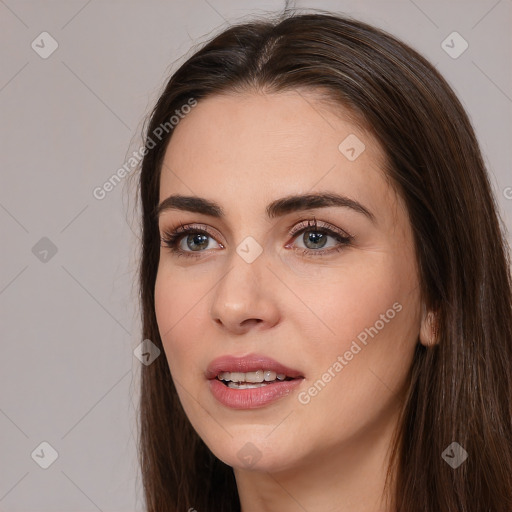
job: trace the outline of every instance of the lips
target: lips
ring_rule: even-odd
[[[299,378],[304,378],[300,371],[288,367],[266,356],[255,354],[251,354],[243,357],[237,357],[229,355],[219,357],[213,360],[209,365],[206,371],[206,378],[209,380],[215,379],[221,373],[227,372],[231,373],[235,372],[240,373],[255,372],[259,370],[269,370],[273,371],[277,374],[283,374],[287,377],[292,379]]]
[[[233,410],[248,410],[262,408],[284,399],[301,386],[305,377],[297,370],[284,365],[271,358],[256,354],[251,354],[243,357],[225,356],[213,360],[208,367],[206,373],[209,389],[213,397],[222,405]],[[250,381],[258,383],[244,382],[250,375]],[[265,382],[260,381],[264,372]]]

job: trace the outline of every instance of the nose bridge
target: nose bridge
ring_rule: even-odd
[[[265,283],[271,274],[267,268],[267,258],[262,250],[255,256],[256,245],[251,240],[243,240],[229,258],[229,268],[214,288],[212,296],[211,315],[213,320],[224,325],[227,329],[239,330],[243,323],[249,320],[255,320],[269,322],[274,322],[277,311],[275,301],[270,287],[266,287]]]
[[[237,247],[237,252],[232,253],[229,263],[229,269],[216,286],[215,295],[223,299],[223,303],[242,303],[247,306],[256,302],[259,295],[263,277],[264,257],[261,255],[250,263],[240,256]],[[238,246],[243,248],[242,243]]]
[[[229,290],[229,293],[239,292],[242,296],[245,290],[253,299],[258,292],[259,285],[264,278],[265,270],[265,266],[268,260],[268,254],[264,252],[263,247],[255,237],[239,232],[235,234],[240,242],[231,250],[228,264],[229,272],[219,284],[221,289],[224,286],[227,290],[231,284],[235,284],[235,290]],[[247,225],[243,216],[240,216],[240,225]],[[221,282],[226,280],[226,283]]]

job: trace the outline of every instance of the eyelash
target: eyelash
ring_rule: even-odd
[[[344,232],[333,227],[328,228],[326,223],[319,227],[316,219],[302,220],[289,231],[288,235],[295,238],[307,231],[324,234],[335,238],[339,243],[337,246],[326,249],[317,250],[313,249],[294,248],[295,251],[300,251],[305,256],[312,256],[316,257],[340,251],[350,244],[354,237]],[[184,236],[192,234],[203,234],[215,238],[215,237],[209,230],[208,226],[200,224],[184,225],[182,224],[172,232],[164,232],[161,241],[165,247],[169,248],[175,255],[195,258],[201,257],[201,253],[206,251],[184,251],[178,247],[179,243]]]

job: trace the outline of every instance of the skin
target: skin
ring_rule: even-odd
[[[216,456],[233,467],[243,511],[323,511],[380,512],[390,509],[383,494],[388,452],[416,342],[427,342],[431,334],[421,298],[411,227],[404,205],[383,174],[384,153],[375,139],[352,123],[343,109],[329,107],[315,91],[269,93],[251,92],[212,96],[202,101],[176,126],[165,155],[160,183],[160,202],[172,194],[193,195],[215,201],[227,212],[223,219],[186,211],[166,210],[158,217],[161,235],[183,224],[198,223],[209,226],[213,233],[206,248],[187,245],[187,235],[181,239],[181,248],[200,257],[177,256],[162,244],[155,290],[155,310],[165,352],[183,407],[194,428]],[[265,354],[305,375],[299,390],[262,408],[240,411],[224,407],[211,395],[204,371],[214,358],[228,354],[240,356],[252,353]],[[333,206],[293,212],[269,220],[264,207],[285,195],[325,192],[337,192],[358,201],[374,215],[375,221],[350,208]],[[355,238],[340,251],[320,256],[302,254],[304,249],[320,250],[306,240],[314,230],[290,237],[288,231],[302,220],[315,218],[347,232]],[[348,349],[360,333],[374,325],[397,302],[402,308],[345,366],[306,404],[299,402],[298,393],[307,391]],[[367,146],[357,159],[350,162],[337,146],[350,134],[354,134]],[[247,236],[252,236],[264,251],[253,263],[247,263],[235,250]],[[238,454],[250,441],[261,456],[250,468]],[[327,248],[338,246],[336,238],[328,237]]]

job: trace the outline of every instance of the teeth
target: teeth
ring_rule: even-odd
[[[230,378],[225,380],[231,380],[235,382],[240,382],[245,381],[245,374],[243,373],[232,372]]]
[[[286,374],[278,374],[274,371],[270,370],[257,370],[259,371],[245,373],[239,372],[222,372],[216,377],[222,381],[228,381],[241,383],[262,384],[260,383],[275,381],[277,379],[281,381],[286,379]],[[261,387],[259,386],[249,386],[252,387]],[[239,389],[244,389],[240,387]]]
[[[264,382],[260,383],[248,384],[240,384],[233,382],[228,382],[228,387],[235,389],[244,389],[257,388],[265,386],[269,385],[268,384]]]
[[[264,380],[267,381],[272,381],[276,379],[276,372],[270,370],[266,370],[264,373]]]
[[[245,374],[245,381],[251,383],[260,383],[264,381],[264,374],[263,370],[259,370],[255,372],[249,372]]]

